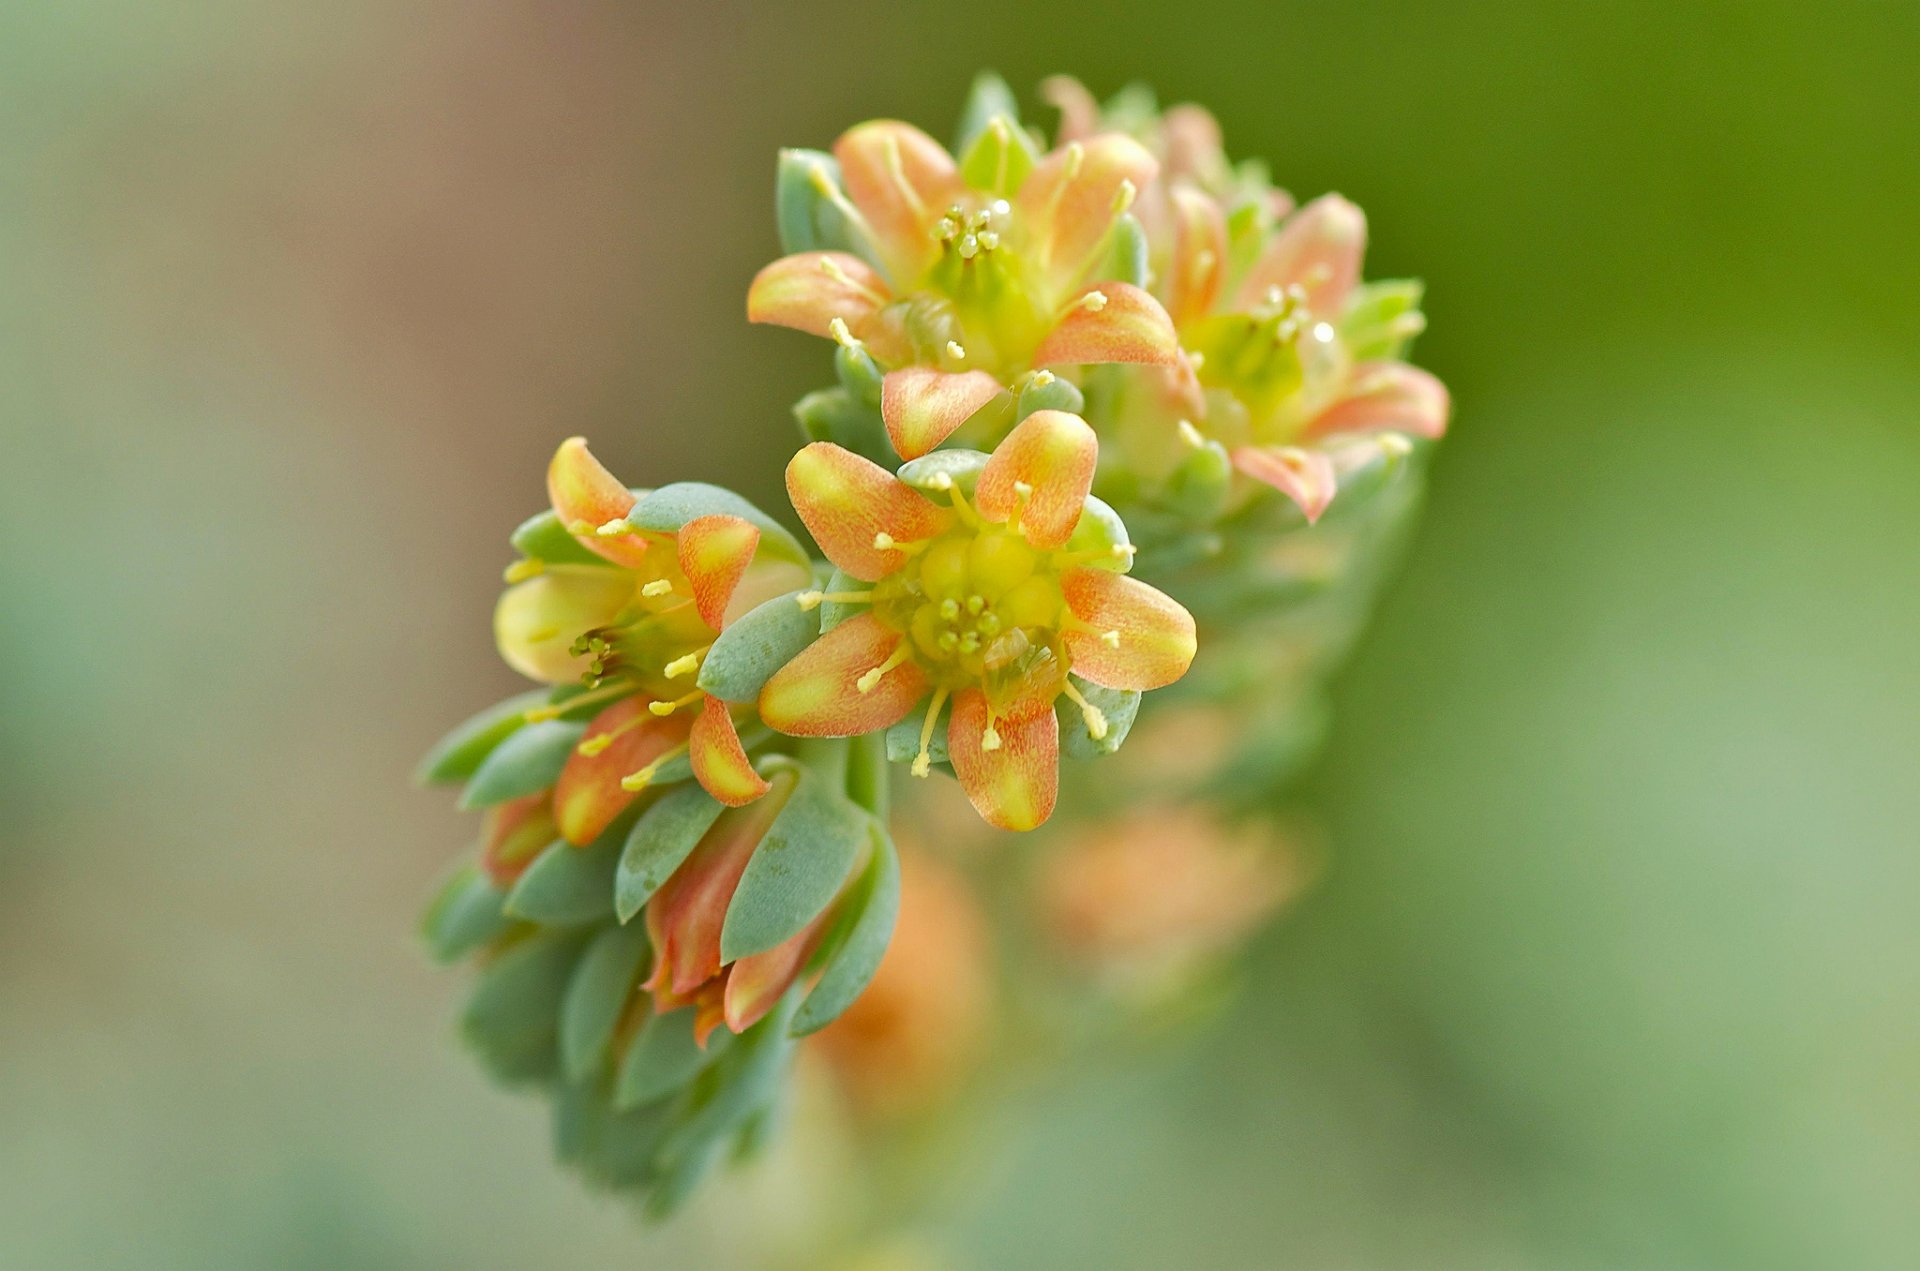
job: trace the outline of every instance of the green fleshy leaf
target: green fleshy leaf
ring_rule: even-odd
[[[436,743],[419,764],[415,780],[423,784],[447,784],[467,780],[500,743],[526,723],[525,712],[544,704],[547,694],[540,689],[509,698],[478,713],[451,730]]]
[[[629,922],[693,850],[724,808],[695,783],[666,792],[647,808],[628,835],[615,875],[614,896],[616,915],[621,923]]]
[[[551,564],[573,564],[612,567],[610,562],[587,549],[562,525],[557,514],[549,509],[527,519],[511,535],[510,544],[527,558],[541,560]]]
[[[1114,572],[1126,573],[1132,569],[1133,554],[1115,549],[1131,546],[1128,528],[1111,505],[1096,496],[1089,495],[1085,500],[1082,515],[1069,539],[1068,550],[1096,554],[1096,558],[1087,562],[1090,567],[1107,569]]]
[[[615,1083],[614,1106],[623,1111],[654,1102],[683,1089],[712,1062],[725,1052],[734,1036],[722,1026],[710,1035],[707,1049],[702,1050],[694,1037],[695,1008],[688,1007],[650,1017],[635,1035],[622,1060]]]
[[[508,915],[548,925],[582,924],[611,918],[614,913],[614,879],[624,833],[610,831],[588,846],[577,847],[558,839],[532,861],[508,895],[505,907]]]
[[[508,947],[482,971],[460,1017],[461,1032],[494,1077],[507,1085],[545,1079],[554,1074],[558,1063],[557,1010],[584,943],[584,934],[574,931],[540,932]]]
[[[834,356],[835,371],[841,385],[854,399],[869,410],[878,410],[881,404],[883,374],[870,354],[862,347],[837,346]]]
[[[821,634],[827,632],[860,613],[868,611],[869,605],[835,601],[823,601],[818,612]],[[832,594],[870,590],[873,584],[857,579],[835,568],[821,589]]]
[[[950,481],[965,493],[971,493],[989,457],[986,453],[968,449],[943,449],[934,451],[902,465],[896,474],[903,483],[923,491],[938,492],[945,481]]]
[[[654,1164],[659,1147],[672,1123],[673,1109],[664,1103],[626,1112],[615,1110],[597,1082],[579,1085],[563,1085],[555,1092],[553,1138],[556,1159],[578,1168],[589,1181],[619,1189],[645,1188],[659,1174]]]
[[[660,1158],[669,1171],[686,1159],[706,1155],[773,1103],[795,1046],[789,1031],[800,995],[797,986],[761,1021],[738,1037],[710,1074],[687,1119],[674,1129],[660,1149]]]
[[[481,763],[460,797],[459,804],[462,809],[489,807],[551,787],[584,731],[585,724],[552,720],[526,724],[503,739]]]
[[[971,189],[999,198],[1011,198],[1026,181],[1038,158],[1029,138],[1016,121],[1003,113],[987,120],[969,147],[961,152],[959,167],[961,177]]]
[[[802,931],[838,894],[860,850],[867,817],[837,787],[804,769],[749,861],[727,909],[721,936],[721,956],[724,964],[770,949]]]
[[[790,1031],[795,1038],[818,1030],[839,1016],[870,983],[889,944],[898,915],[900,898],[900,864],[893,844],[884,827],[870,822],[874,854],[855,889],[850,893],[840,927],[825,944],[829,951],[819,978],[796,1015]]]
[[[603,1061],[616,1026],[636,994],[636,986],[650,949],[645,926],[615,926],[605,927],[584,952],[569,984],[559,1017],[560,1051],[564,1073],[570,1081],[580,1082],[596,1070]]]
[[[1145,230],[1133,213],[1123,213],[1116,218],[1112,229],[1106,271],[1097,276],[1128,283],[1143,289],[1149,285],[1149,244]]]
[[[450,963],[481,947],[503,933],[512,924],[502,910],[504,897],[478,867],[469,865],[462,868],[451,877],[432,902],[423,918],[422,931],[430,952],[437,962]]]
[[[1054,375],[1043,384],[1028,379],[1019,392],[1016,413],[1016,422],[1021,421],[1036,410],[1049,409],[1084,415],[1086,410],[1086,397],[1078,386],[1064,378]]]
[[[1224,510],[1231,487],[1234,470],[1225,448],[1218,441],[1206,440],[1199,446],[1190,448],[1170,478],[1165,497],[1167,505],[1186,517],[1199,522],[1210,522]]]
[[[1055,709],[1060,722],[1060,734],[1063,753],[1074,759],[1091,759],[1114,753],[1124,742],[1136,718],[1143,694],[1136,690],[1118,690],[1095,685],[1074,676],[1070,680],[1087,700],[1106,717],[1106,734],[1099,740],[1093,739],[1081,709],[1063,695],[1055,701]]]
[[[1274,218],[1264,201],[1248,201],[1232,208],[1227,215],[1228,256],[1226,278],[1242,278],[1252,268],[1266,246]]]
[[[1018,127],[1020,113],[1016,96],[1003,78],[994,71],[982,70],[974,78],[957,127],[952,154],[965,155],[984,132],[992,118],[1001,117]]]
[[[884,734],[886,757],[890,762],[910,762],[918,755],[920,734],[925,718],[923,710],[916,710],[906,718],[889,727]],[[948,729],[951,703],[943,703],[929,741],[928,751],[930,762],[936,765],[949,762]]]
[[[698,482],[679,482],[658,488],[639,500],[626,518],[629,522],[640,529],[663,533],[675,533],[688,522],[702,516],[719,514],[734,516],[748,521],[761,530],[760,552],[803,565],[811,564],[805,550],[787,529],[739,495],[720,487]]]
[[[878,406],[865,404],[843,386],[809,392],[794,405],[793,412],[805,436],[811,441],[830,441],[883,466],[891,467],[895,459]]]
[[[1160,110],[1155,92],[1149,85],[1139,80],[1123,86],[1103,105],[1101,114],[1102,122],[1106,129],[1138,134],[1146,132],[1157,123]]]
[[[776,220],[782,251],[789,254],[810,251],[831,250],[848,251],[864,257],[870,255],[860,235],[852,230],[840,209],[821,191],[818,174],[823,174],[830,185],[837,188],[842,183],[839,165],[830,154],[806,149],[781,149],[776,172]]]
[[[719,1160],[725,1145],[716,1137],[682,1150],[678,1155],[668,1158],[664,1146],[661,1153],[664,1163],[660,1164],[646,1198],[642,1212],[646,1221],[654,1223],[664,1222],[677,1212]]]
[[[1425,324],[1419,310],[1424,288],[1419,280],[1393,280],[1367,283],[1356,288],[1339,323],[1339,327],[1354,361],[1401,360]]]
[[[755,702],[764,683],[820,635],[821,614],[800,607],[797,590],[764,602],[726,626],[708,652],[697,677],[697,687],[724,701],[740,703]]]

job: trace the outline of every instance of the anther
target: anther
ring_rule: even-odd
[[[973,593],[966,598],[965,605],[967,612],[972,615],[979,615],[983,610],[986,603],[984,597],[977,593]]]
[[[1108,722],[1102,711],[1087,700],[1081,692],[1068,680],[1063,683],[1063,691],[1080,710],[1090,737],[1096,741],[1104,740],[1108,732]]]
[[[981,737],[981,748],[983,752],[991,752],[999,750],[1003,744],[1002,739],[993,722],[989,720]]]
[[[696,690],[677,699],[669,701],[653,701],[648,704],[649,711],[654,715],[660,717],[670,716],[681,707],[693,704],[704,696],[703,692]]]
[[[1116,189],[1112,207],[1115,215],[1123,214],[1131,207],[1137,195],[1137,190],[1131,180],[1123,178]]]
[[[1075,302],[1075,307],[1084,308],[1090,312],[1098,312],[1104,309],[1108,302],[1108,298],[1103,291],[1094,290],[1087,293]]]
[[[1031,387],[1038,388],[1043,388],[1053,383],[1057,377],[1051,371],[1043,369],[1034,373],[1030,382]]]
[[[631,523],[624,518],[614,518],[594,528],[594,533],[600,537],[617,537],[632,533],[634,529]]]
[[[910,771],[913,776],[924,778],[929,776],[931,763],[930,750],[931,737],[949,691],[945,687],[936,689],[932,696],[922,723],[917,754],[911,764]]]
[[[712,646],[707,646],[669,662],[663,669],[663,673],[666,678],[676,678],[696,671],[700,666],[708,650]]]
[[[957,342],[951,340],[946,343],[946,353],[956,361],[965,360],[967,355],[964,347]]]
[[[673,589],[673,584],[669,579],[661,578],[646,583],[641,589],[641,594],[649,598],[656,597],[670,593]]]
[[[869,603],[873,598],[873,590],[866,590],[834,592],[811,591],[800,593],[796,599],[803,610],[810,611],[824,602],[851,604]]]
[[[1119,649],[1121,642],[1121,633],[1118,629],[1103,631],[1099,636],[1100,642],[1110,648]]]
[[[960,604],[955,598],[949,597],[941,601],[939,607],[939,613],[944,620],[951,622],[957,619],[960,613]]]
[[[852,336],[849,327],[843,318],[835,317],[829,322],[829,331],[832,338],[842,347],[856,352],[863,347],[862,342]]]
[[[1197,449],[1205,446],[1205,438],[1194,424],[1190,420],[1182,419],[1177,423],[1177,431],[1182,440]]]
[[[856,681],[856,688],[862,694],[870,693],[880,682],[887,673],[905,661],[909,654],[909,647],[907,642],[903,640],[883,663],[863,673]]]

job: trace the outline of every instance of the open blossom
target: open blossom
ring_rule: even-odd
[[[764,794],[768,785],[748,760],[729,705],[691,687],[706,652],[734,615],[806,577],[799,566],[763,551],[762,529],[744,516],[724,512],[690,517],[670,530],[642,528],[627,520],[640,499],[594,459],[581,438],[562,443],[549,466],[548,484],[559,545],[516,565],[495,613],[496,638],[506,661],[530,677],[552,684],[583,683],[590,691],[544,714],[603,702],[552,789],[544,811],[568,843],[589,844],[636,801],[665,763],[685,755],[701,785],[723,804],[742,805]],[[496,813],[496,819],[536,815],[532,806]]]
[[[864,589],[801,598],[859,607],[771,677],[758,699],[762,718],[775,729],[799,736],[853,736],[889,727],[925,704],[914,775],[929,773],[931,741],[943,707],[951,703],[946,749],[962,786],[985,820],[1004,829],[1030,829],[1047,819],[1055,802],[1060,742],[1054,701],[1064,695],[1079,707],[1094,738],[1105,735],[1106,721],[1074,681],[1129,691],[1159,688],[1183,676],[1195,653],[1195,624],[1185,608],[1153,588],[1123,575],[1132,553],[1123,542],[1081,548],[1072,542],[1085,517],[1097,455],[1096,437],[1083,419],[1044,409],[1025,418],[970,474],[962,463],[935,470],[923,490],[832,443],[809,444],[789,464],[786,480],[795,508],[830,560]]]
[[[977,412],[1047,367],[1105,363],[1183,364],[1175,328],[1158,299],[1116,276],[1113,241],[1123,214],[1156,176],[1157,162],[1139,143],[1121,134],[1093,135],[1037,156],[1019,125],[1000,117],[990,120],[960,162],[919,129],[894,121],[868,122],[849,130],[834,145],[838,177],[824,159],[811,171],[819,195],[837,208],[858,251],[803,251],[762,268],[748,293],[749,320],[792,327],[865,349],[884,372],[881,411],[897,451],[908,460],[932,450]]]

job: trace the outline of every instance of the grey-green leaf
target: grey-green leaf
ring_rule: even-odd
[[[565,931],[536,934],[508,948],[484,969],[466,1003],[460,1022],[462,1033],[497,1079],[510,1084],[550,1077],[558,1064],[557,1017],[561,999],[584,942],[582,933]]]
[[[756,700],[763,685],[778,670],[815,640],[820,632],[820,616],[817,610],[803,609],[798,602],[798,591],[768,600],[733,621],[721,633],[707,654],[696,681],[699,688],[727,702],[745,703]]]
[[[581,924],[611,918],[614,913],[614,878],[622,844],[620,835],[608,834],[586,847],[577,847],[558,839],[530,863],[507,897],[505,909],[512,916],[549,925]]]
[[[464,809],[488,807],[543,790],[553,784],[584,731],[584,723],[550,720],[527,724],[504,738],[482,761],[461,796],[459,805]]]
[[[1123,213],[1114,220],[1107,271],[1098,276],[1129,283],[1143,289],[1148,285],[1149,275],[1148,239],[1139,220],[1130,213]]]
[[[1029,381],[1019,394],[1016,412],[1016,420],[1023,420],[1034,411],[1042,409],[1060,410],[1076,414],[1084,414],[1086,406],[1085,395],[1079,387],[1063,378],[1054,375],[1044,383]]]
[[[696,1011],[690,1007],[651,1016],[631,1041],[616,1077],[614,1100],[616,1108],[623,1110],[639,1107],[681,1090],[726,1049],[734,1034],[721,1027],[711,1034],[705,1051],[696,1043],[693,1027]]]
[[[424,916],[422,929],[431,954],[438,962],[451,963],[486,944],[507,929],[511,923],[502,910],[503,896],[478,867],[466,866],[457,872],[440,891]]]
[[[665,793],[643,813],[628,835],[616,872],[613,892],[616,914],[620,922],[628,923],[691,852],[724,809],[697,784],[688,784]]]
[[[862,846],[867,816],[830,783],[809,771],[803,772],[750,859],[728,907],[721,935],[721,960],[728,963],[772,948],[803,930],[838,894]]]
[[[600,1066],[620,1018],[634,998],[649,948],[645,926],[608,926],[588,946],[570,980],[560,1014],[560,1047],[563,1070],[570,1081],[580,1082]]]
[[[424,784],[441,784],[463,781],[472,776],[480,765],[505,738],[517,731],[526,723],[525,712],[543,704],[546,698],[545,690],[534,690],[502,701],[478,713],[451,730],[436,743],[420,763],[415,779]]]
[[[875,853],[855,892],[850,897],[844,933],[829,943],[830,952],[822,973],[795,1016],[791,1031],[797,1037],[816,1031],[838,1017],[864,990],[876,971],[890,941],[898,915],[900,895],[900,866],[896,851],[884,828],[874,822],[870,827]]]
[[[984,131],[991,120],[997,116],[1017,125],[1020,120],[1018,103],[1014,93],[1003,78],[991,70],[984,70],[977,74],[972,84],[958,124],[952,154],[964,155]]]
[[[1084,712],[1063,695],[1056,700],[1055,708],[1061,724],[1060,733],[1063,752],[1073,759],[1090,759],[1113,753],[1122,745],[1136,718],[1143,694],[1136,690],[1118,690],[1095,685],[1074,676],[1071,682],[1104,719],[1105,731],[1097,741],[1092,735]]]
[[[804,435],[811,441],[830,441],[884,466],[891,466],[893,456],[883,419],[877,405],[869,405],[844,386],[810,392],[796,402],[792,409]]]
[[[841,183],[838,162],[828,153],[804,149],[781,149],[776,172],[776,222],[782,250],[790,254],[810,251],[843,250],[867,257],[868,250],[860,235],[852,231],[841,211],[822,189],[822,181],[835,188]]]
[[[610,562],[587,549],[562,525],[557,513],[549,509],[526,519],[510,536],[510,544],[525,557],[541,560],[551,564],[573,564],[610,567]]]
[[[924,725],[924,711],[917,710],[892,726],[885,733],[886,758],[893,762],[909,762],[919,754],[921,731]],[[935,765],[949,762],[948,732],[949,708],[944,703],[928,742],[929,761]]]

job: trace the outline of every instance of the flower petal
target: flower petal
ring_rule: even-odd
[[[1234,466],[1246,475],[1272,486],[1294,501],[1301,509],[1310,525],[1316,523],[1337,491],[1337,474],[1331,458],[1321,451],[1289,446],[1240,447],[1230,453]]]
[[[1092,429],[1078,415],[1056,410],[1035,410],[998,444],[979,474],[974,498],[981,515],[994,522],[1016,521],[1022,534],[1035,548],[1054,549],[1064,546],[1077,526],[1091,488],[1098,457],[1098,440]]]
[[[965,190],[954,160],[940,144],[920,130],[904,123],[884,120],[860,124],[843,134],[833,146],[846,192],[870,229],[874,244],[900,284],[911,285],[937,258],[940,249],[931,229]]]
[[[1298,285],[1306,291],[1308,309],[1317,316],[1330,317],[1339,313],[1360,276],[1367,236],[1366,217],[1360,208],[1337,194],[1326,195],[1309,203],[1284,224],[1241,286],[1239,306],[1246,309],[1264,303],[1269,289]]]
[[[634,575],[600,566],[549,566],[544,572],[505,590],[496,606],[494,625],[496,643],[504,660],[519,672],[541,682],[553,684],[576,682],[586,667],[588,659],[570,652],[574,641],[584,633],[608,625],[635,597]]]
[[[1155,177],[1159,164],[1140,143],[1121,133],[1108,133],[1065,144],[1040,159],[1015,197],[1016,209],[1027,225],[1035,258],[1055,294],[1085,276],[1118,216]]]
[[[578,847],[592,843],[642,792],[624,789],[620,780],[682,744],[688,735],[687,724],[671,716],[658,718],[648,710],[648,699],[642,694],[615,703],[595,717],[561,771],[553,791],[554,818],[562,838]]]
[[[706,624],[717,631],[722,627],[732,595],[751,563],[760,540],[760,530],[744,518],[723,514],[713,514],[693,519],[681,528],[677,536],[679,563],[691,586],[697,610]]]
[[[1063,309],[1061,317],[1033,354],[1034,366],[1100,363],[1145,363],[1178,366],[1185,361],[1173,321],[1160,303],[1144,290],[1123,282],[1105,281],[1082,292]]]
[[[1167,309],[1176,326],[1200,319],[1210,311],[1221,287],[1227,252],[1226,222],[1219,203],[1196,188],[1183,183],[1175,185],[1170,194],[1173,224],[1173,248],[1167,276]]]
[[[776,793],[749,806],[723,812],[689,855],[648,902],[645,919],[656,960],[652,974],[644,986],[660,1000],[663,992],[683,1001],[721,972],[721,938],[726,912],[749,861],[790,793],[795,778],[790,773],[776,776]]]
[[[747,756],[726,703],[709,695],[703,700],[700,714],[693,726],[689,740],[690,758],[696,779],[714,799],[728,806],[742,806],[759,798],[769,790],[769,783],[754,768]]]
[[[550,791],[544,790],[488,808],[484,824],[480,864],[496,888],[504,890],[517,880],[534,858],[554,841],[557,833],[551,812]]]
[[[949,754],[958,779],[973,806],[988,823],[1002,829],[1020,831],[1033,829],[1049,818],[1057,796],[1059,748],[1058,721],[1050,703],[1028,705],[1017,713],[997,715],[991,723],[1000,743],[992,750],[984,748],[988,723],[988,702],[982,690],[970,687],[956,694],[949,726]]]
[[[748,321],[785,326],[825,338],[830,336],[833,319],[840,318],[856,333],[889,301],[888,288],[878,272],[860,258],[844,252],[816,251],[782,257],[761,269],[753,280],[747,299]]]
[[[882,535],[906,544],[938,535],[951,521],[952,511],[934,504],[881,467],[830,442],[814,442],[801,449],[789,463],[786,474],[787,489],[796,512],[832,563],[861,581],[874,581],[899,569],[908,557],[900,549],[876,546]]]
[[[1165,175],[1170,179],[1177,177],[1189,179],[1209,188],[1217,188],[1231,177],[1230,168],[1224,152],[1222,130],[1216,118],[1204,108],[1191,103],[1172,106],[1165,112],[1162,122],[1165,156]]]
[[[770,949],[740,959],[731,965],[727,973],[724,997],[724,1018],[729,1029],[736,1033],[743,1032],[766,1015],[796,980],[817,946],[828,917],[835,910],[831,907],[795,935]]]
[[[1186,609],[1167,595],[1141,581],[1109,571],[1084,567],[1069,570],[1060,579],[1069,609],[1084,627],[1069,627],[1063,634],[1073,674],[1107,688],[1144,691],[1159,688],[1178,680],[1189,668],[1197,648],[1195,623]]]
[[[598,534],[599,527],[622,522],[636,501],[631,491],[611,474],[589,451],[584,438],[576,436],[561,443],[548,468],[547,483],[551,504],[562,525],[587,549],[614,563],[638,568],[648,548],[647,540],[636,532],[607,536]]]
[[[1002,392],[1002,386],[990,373],[975,370],[951,374],[927,367],[909,367],[887,373],[882,383],[881,410],[889,436],[897,453],[905,460],[917,459],[938,447],[973,414]]]
[[[792,736],[858,736],[886,728],[904,718],[927,692],[927,677],[915,662],[906,659],[887,671],[864,693],[857,686],[861,676],[887,663],[899,649],[904,636],[885,625],[871,613],[862,613],[831,629],[771,677],[762,690],[758,708],[765,724]]]
[[[1091,136],[1099,127],[1100,109],[1097,100],[1083,84],[1072,76],[1054,75],[1041,82],[1039,91],[1043,100],[1057,109],[1061,113],[1058,141],[1062,145]]]
[[[1347,395],[1311,421],[1303,434],[1310,440],[1341,433],[1394,431],[1435,439],[1444,434],[1450,416],[1450,396],[1444,385],[1431,374],[1402,362],[1366,362],[1354,367]]]

